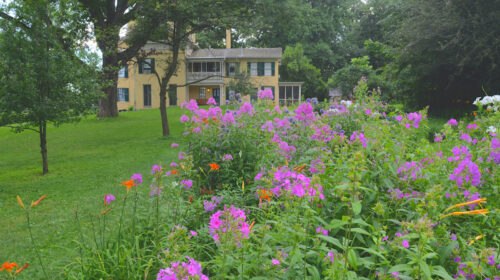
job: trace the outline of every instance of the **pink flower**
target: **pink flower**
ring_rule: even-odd
[[[277,259],[272,259],[271,264],[272,262],[272,265],[276,266],[280,265],[280,261]]]
[[[372,113],[370,109],[366,109],[365,112],[367,115],[371,115],[371,113]]]
[[[207,102],[208,105],[214,105],[215,106],[217,104],[214,98],[212,97],[210,97]]]
[[[179,146],[180,145],[176,143],[172,143],[171,146],[171,148],[174,148]]]
[[[181,123],[188,122],[189,121],[189,117],[185,115],[182,115],[180,119]]]
[[[407,241],[406,239],[402,241],[402,246],[405,248],[409,248],[409,244],[408,239]]]
[[[457,126],[458,124],[457,120],[452,118],[452,119],[449,120],[446,124],[447,124],[451,126]]]
[[[141,184],[143,182],[142,177],[143,176],[139,173],[140,174],[133,174],[131,177],[131,179],[135,181],[136,183],[137,184]]]
[[[190,231],[190,234],[193,236],[198,236],[197,232],[195,231]]]
[[[182,180],[181,183],[185,189],[190,189],[192,187],[193,183],[193,181],[191,180]]]
[[[106,206],[110,204],[111,202],[111,201],[115,200],[115,199],[114,195],[110,194],[106,194],[104,197],[105,204]]]

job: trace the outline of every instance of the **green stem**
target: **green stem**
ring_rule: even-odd
[[[117,256],[117,266],[119,263],[120,254],[121,236],[121,231],[123,219],[124,213],[125,208],[127,199],[128,197],[128,191],[127,191],[122,208],[119,224],[118,239]]]
[[[133,239],[135,239],[136,231],[136,225],[135,227],[136,221],[136,211],[137,207],[138,195],[137,188],[135,188],[135,193],[134,208],[132,217],[133,219],[133,223],[132,227],[133,231]]]
[[[84,241],[83,234],[80,221],[78,217],[78,211],[75,211],[75,218],[77,222],[80,235],[79,254],[80,252],[81,264],[82,276],[86,275],[84,273],[83,258],[83,254],[82,245]]]
[[[49,279],[44,267],[38,247],[37,247],[32,233],[30,221],[29,214],[29,210],[26,210],[27,223],[30,236],[33,247],[37,256],[43,272],[45,276],[45,279]]]

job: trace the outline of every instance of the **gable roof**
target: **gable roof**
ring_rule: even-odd
[[[282,55],[282,48],[248,48],[214,49],[209,48],[207,49],[200,49],[194,50],[191,54],[186,57],[189,59],[201,59],[220,58],[224,59],[239,58],[270,58],[281,59]]]

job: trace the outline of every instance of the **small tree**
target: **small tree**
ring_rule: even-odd
[[[15,14],[15,16],[0,19],[0,91],[0,125],[12,128],[14,132],[21,132],[25,130],[32,130],[39,134],[43,168],[41,173],[48,174],[47,147],[47,124],[52,123],[57,126],[63,123],[75,121],[97,101],[97,86],[95,78],[95,68],[81,61],[77,55],[76,43],[81,37],[77,36],[78,32],[69,32],[71,30],[76,31],[79,24],[71,15],[73,11],[68,1],[55,2],[46,0],[24,1],[11,4],[7,7],[8,11],[3,15]],[[65,26],[68,31],[64,35],[58,26]],[[80,51],[80,56],[85,52]]]

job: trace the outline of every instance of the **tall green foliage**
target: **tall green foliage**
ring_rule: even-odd
[[[73,16],[74,11],[71,6],[71,1],[24,1],[19,3],[14,2],[7,6],[5,13],[15,16],[0,18],[0,51],[1,55],[0,60],[0,125],[10,127],[16,132],[21,132],[25,130],[33,130],[40,134],[40,140],[43,168],[43,174],[48,173],[47,152],[47,123],[57,125],[78,120],[96,101],[95,66],[84,63],[76,54],[83,55],[86,51],[77,49],[77,43],[81,38],[78,31],[80,24],[77,17]],[[64,31],[57,26],[65,26]]]
[[[304,46],[300,43],[295,46],[288,46],[283,53],[282,64],[280,67],[280,80],[285,81],[304,81],[303,90],[306,97],[318,97],[322,99],[326,97],[326,84],[321,78],[321,71],[311,63],[311,61],[304,53]]]

